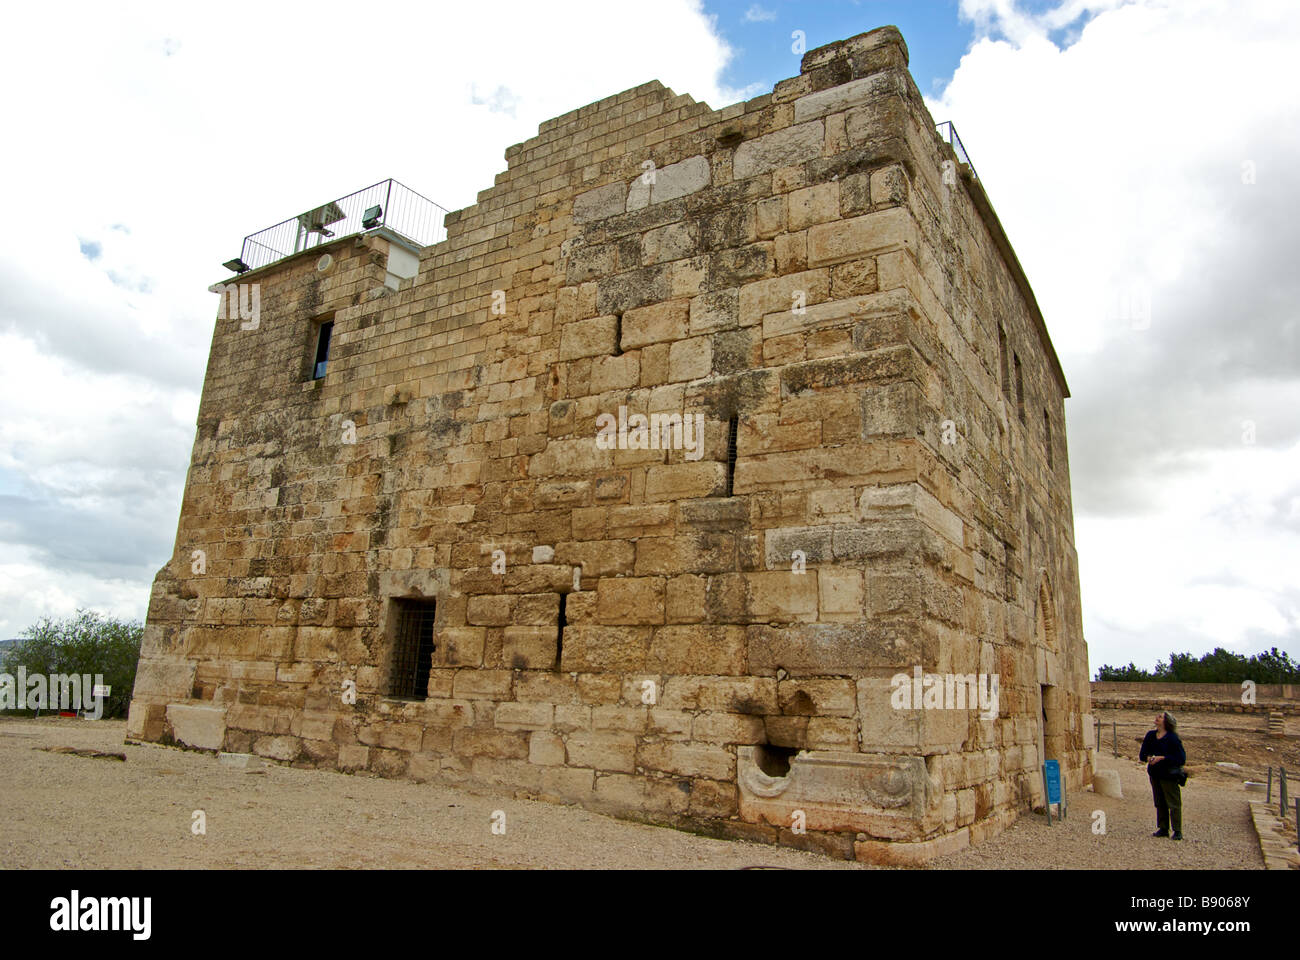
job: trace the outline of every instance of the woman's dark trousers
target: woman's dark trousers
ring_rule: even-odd
[[[1154,801],[1157,811],[1157,826],[1159,831],[1168,831],[1172,825],[1173,833],[1181,833],[1181,788],[1177,781],[1150,777]]]

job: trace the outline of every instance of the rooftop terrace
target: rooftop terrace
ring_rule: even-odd
[[[395,180],[390,178],[302,213],[250,235],[244,239],[239,257],[226,262],[224,266],[238,274],[263,267],[334,239],[384,228],[420,249],[445,240],[444,208]]]

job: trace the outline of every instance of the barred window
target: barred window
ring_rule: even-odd
[[[394,598],[392,614],[396,619],[393,635],[393,649],[389,681],[389,696],[400,699],[426,699],[434,649],[433,637],[436,607],[435,601]]]

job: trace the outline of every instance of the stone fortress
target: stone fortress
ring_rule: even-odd
[[[446,215],[446,240],[422,247],[381,226],[333,238],[240,275],[261,293],[257,322],[222,312],[215,328],[173,558],[154,583],[127,737],[545,799],[718,836],[760,839],[877,863],[917,863],[989,837],[1043,799],[1042,758],[1058,759],[1069,794],[1092,781],[1092,742],[1064,419],[1066,382],[1029,284],[965,153],[940,136],[910,75],[903,37],[886,27],[807,52],[798,75],[755,100],[716,110],[651,82],[543,123],[537,137],[506,149],[508,167],[471,207]]]

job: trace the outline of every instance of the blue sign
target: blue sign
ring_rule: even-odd
[[[1047,785],[1048,804],[1057,804],[1061,803],[1061,784],[1059,762],[1053,759],[1049,759],[1044,762],[1045,777]]]

